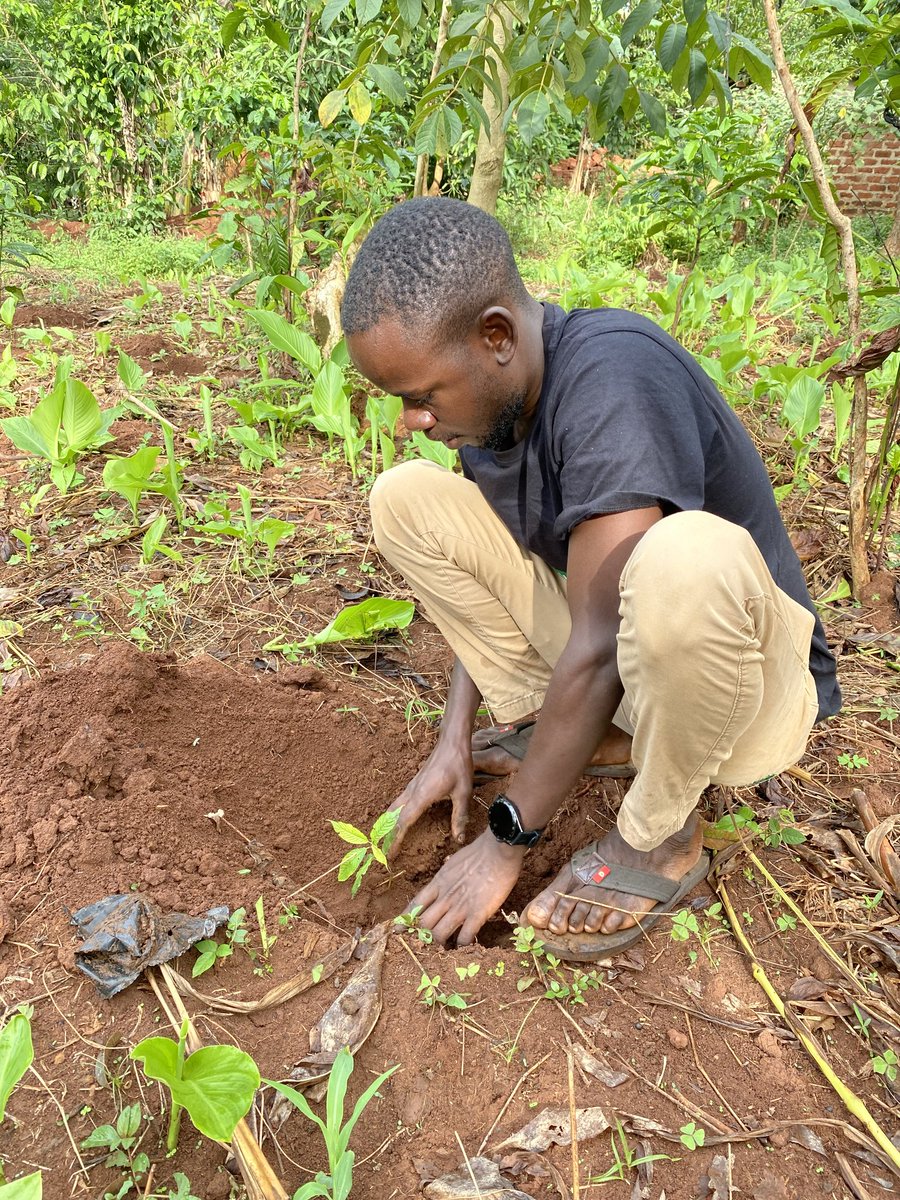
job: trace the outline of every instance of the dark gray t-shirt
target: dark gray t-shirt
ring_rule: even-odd
[[[764,464],[740,422],[692,356],[649,319],[618,309],[577,310],[566,314],[560,307],[546,304],[543,329],[545,360],[543,385],[537,411],[525,440],[500,453],[466,446],[460,451],[464,474],[475,482],[518,542],[559,571],[566,571],[569,536],[577,524],[592,516],[658,505],[666,516],[678,511],[705,510],[748,529],[779,587],[817,616],[810,651],[810,668],[817,684],[820,720],[839,711],[841,700],[834,660],[808,592],[798,560],[780,516]]]

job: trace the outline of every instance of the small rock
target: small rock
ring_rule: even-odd
[[[667,1037],[669,1042],[673,1048],[680,1050],[687,1048],[689,1041],[688,1036],[680,1030],[670,1027],[667,1031]]]
[[[756,1039],[757,1044],[764,1054],[775,1059],[780,1059],[782,1056],[782,1048],[780,1042],[771,1030],[766,1029],[761,1032]]]
[[[790,1142],[790,1129],[782,1129],[776,1131],[770,1135],[768,1139],[771,1145],[776,1148],[783,1148]]]

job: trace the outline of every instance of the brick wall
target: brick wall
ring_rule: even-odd
[[[884,211],[893,213],[900,193],[900,134],[889,131],[883,135],[855,138],[846,134],[832,142],[828,151],[828,162],[831,174],[841,205],[849,215]]]

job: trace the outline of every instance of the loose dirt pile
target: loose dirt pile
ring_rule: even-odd
[[[118,1192],[125,1175],[102,1166],[102,1154],[72,1149],[126,1104],[140,1102],[150,1122],[141,1146],[157,1166],[153,1194],[166,1197],[173,1170],[183,1171],[203,1200],[228,1196],[232,1185],[221,1149],[184,1129],[176,1160],[165,1160],[163,1100],[128,1062],[128,1050],[144,1035],[169,1031],[155,996],[143,981],[106,1003],[73,968],[74,937],[68,913],[109,893],[139,890],[167,909],[200,913],[215,903],[247,908],[250,955],[241,949],[194,983],[208,994],[252,999],[322,958],[354,932],[400,912],[450,849],[447,812],[436,812],[412,833],[393,878],[374,866],[355,899],[333,871],[344,849],[327,822],[341,819],[367,829],[411,775],[426,749],[412,747],[401,715],[350,684],[337,685],[310,668],[241,674],[206,656],[186,663],[116,645],[83,663],[15,689],[0,703],[0,919],[7,904],[13,928],[0,948],[0,994],[5,1004],[33,1002],[38,1072],[12,1096],[2,1151],[11,1168],[43,1167],[47,1199]],[[475,950],[445,952],[420,942],[414,932],[391,935],[382,978],[383,1014],[357,1057],[353,1093],[391,1064],[402,1065],[357,1126],[355,1199],[415,1197],[426,1179],[463,1161],[456,1135],[471,1158],[485,1145],[529,1196],[563,1196],[571,1175],[569,1147],[551,1147],[546,1153],[498,1151],[497,1144],[548,1106],[568,1107],[568,1047],[577,1046],[574,1089],[577,1106],[654,1120],[675,1137],[628,1135],[633,1151],[671,1156],[643,1169],[645,1190],[632,1193],[633,1175],[609,1186],[608,1195],[706,1199],[716,1192],[717,1130],[734,1136],[733,1183],[755,1199],[848,1196],[827,1149],[850,1146],[833,1125],[845,1115],[793,1039],[779,1028],[728,935],[711,922],[709,941],[673,942],[662,925],[645,944],[587,982],[583,1005],[545,999],[531,959],[512,947],[509,926],[498,918]],[[353,974],[354,963],[282,1006],[244,1016],[209,1012],[194,999],[187,1003],[206,1042],[232,1040],[254,1055],[265,1077],[283,1078],[309,1048],[308,1033]],[[617,784],[573,799],[528,863],[528,873],[509,901],[519,910],[569,854],[612,820]],[[273,1136],[264,1136],[265,1151],[290,1192],[326,1164],[319,1136],[297,1113]],[[755,931],[766,930],[766,967],[783,988],[815,972],[797,961],[810,947],[776,936],[761,893],[737,874],[731,884]],[[613,1165],[608,1133],[579,1143],[582,1183]],[[426,1006],[416,995],[423,973],[441,976],[439,990],[465,996],[465,1011]],[[687,1150],[677,1133],[691,1119],[706,1131],[706,1148]],[[585,1070],[585,1053],[625,1077],[614,1087]],[[253,908],[261,895],[273,949],[265,957]],[[885,1168],[857,1161],[854,1165],[874,1197]],[[828,1042],[838,1059],[853,1046],[837,1021]],[[792,869],[787,855],[768,855],[769,867]],[[878,1096],[882,1086],[870,1078],[853,1084]],[[187,976],[196,956],[192,951],[175,965]]]

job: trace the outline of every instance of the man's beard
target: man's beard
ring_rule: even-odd
[[[494,451],[501,451],[510,447],[514,442],[514,432],[515,426],[522,414],[524,408],[526,396],[524,392],[520,392],[508,400],[497,414],[487,433],[481,440],[480,445],[482,449]]]

